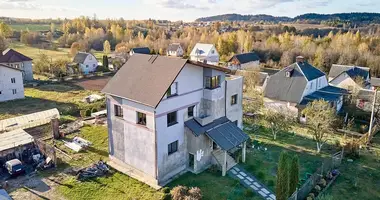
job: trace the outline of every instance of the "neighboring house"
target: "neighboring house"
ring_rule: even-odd
[[[234,55],[228,62],[228,68],[232,70],[240,70],[255,69],[259,69],[260,67],[260,59],[256,53],[252,52],[248,53],[246,53]]]
[[[77,64],[80,70],[83,74],[88,74],[96,71],[98,64],[98,62],[96,58],[93,54],[84,52],[78,52],[74,58],[73,63]]]
[[[323,72],[306,62],[303,57],[297,57],[297,62],[283,69],[277,73],[269,77],[264,92],[265,97],[271,99],[265,103],[267,107],[274,108],[287,109],[291,115],[297,116],[299,112],[297,112],[309,103],[315,100],[322,99],[331,103],[331,106],[335,107],[338,112],[341,109],[343,104],[343,95],[346,94],[346,90],[335,87],[328,84],[326,76]]]
[[[194,61],[201,62],[213,65],[218,65],[219,63],[219,54],[213,44],[209,44],[197,43],[190,54],[190,60]]]
[[[150,49],[147,47],[139,47],[137,48],[132,48],[129,53],[130,57],[131,56],[135,54],[150,54]]]
[[[243,77],[226,75],[229,70],[225,68],[179,58],[173,58],[155,55],[136,54],[130,58],[112,79],[108,83],[103,90],[107,98],[110,165],[127,174],[156,188],[165,185],[173,177],[181,172],[190,171],[194,173],[201,172],[213,164],[221,165],[223,175],[236,164],[234,159],[228,154],[242,145],[243,149],[242,158],[245,162],[245,143],[248,137],[242,130],[242,93]]]
[[[167,51],[167,56],[169,56],[182,57],[184,53],[182,46],[181,47],[180,43],[173,43],[169,45]]]
[[[23,79],[27,81],[32,81],[33,79],[32,59],[12,49],[5,49],[0,55],[0,64],[8,65],[8,66],[19,69],[21,70],[23,75]]]
[[[274,75],[275,74],[281,70],[269,68],[260,68],[259,77],[259,81],[257,87],[258,90],[262,92],[264,91],[270,76]]]
[[[0,102],[1,102],[18,99],[23,99],[24,97],[23,71],[20,69],[16,68],[6,65],[0,64]]]
[[[333,65],[330,70],[329,77],[329,83],[334,86],[352,91],[355,89],[369,89],[371,84],[370,83],[370,69],[365,67],[350,66],[340,65]]]
[[[376,90],[376,89],[380,88],[380,78],[371,77],[370,84],[371,84],[371,88],[372,90]]]

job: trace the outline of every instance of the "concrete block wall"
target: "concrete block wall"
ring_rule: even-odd
[[[201,172],[211,165],[212,159],[212,142],[207,136],[203,134],[197,137],[187,128],[185,128],[185,134],[187,139],[187,143],[188,153],[190,153],[194,155],[194,168],[192,169],[188,168],[191,170],[195,173],[199,173]],[[189,163],[190,161],[189,160],[187,165],[189,168]],[[189,155],[186,156],[189,157]]]

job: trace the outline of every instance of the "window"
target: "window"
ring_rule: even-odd
[[[17,90],[16,89],[12,89],[12,92],[14,95],[17,94]]]
[[[95,68],[95,64],[93,64],[93,68]]]
[[[138,112],[137,113],[137,124],[144,125],[145,127],[146,123],[146,114]]]
[[[168,88],[166,95],[167,97],[171,97],[177,95],[177,82],[176,82],[172,84],[171,87]]]
[[[116,117],[123,117],[123,110],[121,106],[119,105],[114,105],[114,113]]]
[[[0,91],[0,96],[2,93],[2,91]]]
[[[86,68],[90,67],[88,66],[90,65],[86,65]]]
[[[214,76],[212,77],[206,77],[205,80],[205,87],[208,89],[214,89],[220,87],[221,77],[219,76]]]
[[[194,117],[194,110],[195,106],[192,106],[188,107],[188,117]]]
[[[237,97],[238,97],[236,93],[235,95],[231,96],[231,105],[236,105],[237,103]]]
[[[213,50],[211,50],[211,54],[214,54],[216,52]]]
[[[15,68],[19,69],[20,68],[19,64],[15,64],[15,66],[14,64]]]
[[[174,142],[169,144],[168,147],[168,155],[170,155],[178,151],[178,140]]]
[[[177,112],[173,112],[168,114],[167,115],[167,127],[169,127],[173,125],[177,124]]]
[[[16,79],[15,78],[11,78],[11,83],[16,83]]]

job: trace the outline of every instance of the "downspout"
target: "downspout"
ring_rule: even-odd
[[[157,148],[157,132],[156,117],[156,109],[154,112],[154,125],[155,129],[154,131],[155,137],[154,135],[155,139],[155,142],[154,140],[155,146],[155,175],[157,182],[159,182],[158,179],[158,161],[157,156],[158,158],[157,153],[158,149]]]
[[[227,117],[227,80],[225,80],[225,117]]]

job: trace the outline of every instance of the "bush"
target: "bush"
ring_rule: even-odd
[[[162,190],[162,192],[166,194],[170,194],[170,188],[168,187],[164,187]]]
[[[85,116],[87,117],[91,116],[91,110],[89,109],[85,111]]]
[[[202,198],[201,190],[197,187],[192,187],[188,192],[190,198],[189,199],[197,200],[201,200]]]
[[[172,199],[170,194],[169,193],[165,193],[162,198],[162,200],[171,200]]]
[[[80,110],[80,116],[83,117],[81,118],[86,117],[86,110]]]
[[[93,113],[98,112],[98,109],[96,108],[92,108],[91,112]]]
[[[321,187],[318,185],[316,185],[314,189],[318,192],[322,191],[321,190]]]
[[[185,199],[186,195],[187,197],[188,192],[188,188],[185,186],[177,186],[173,188],[170,192],[171,196],[173,200],[180,200]]]
[[[244,196],[248,198],[251,197],[255,196],[254,195],[253,191],[250,189],[246,189],[244,192]]]
[[[258,171],[257,177],[258,179],[263,180],[264,180],[266,176],[265,173],[264,173],[260,171],[259,173]]]
[[[319,183],[319,185],[323,186],[324,188],[327,184],[327,183],[325,179],[321,179]]]

